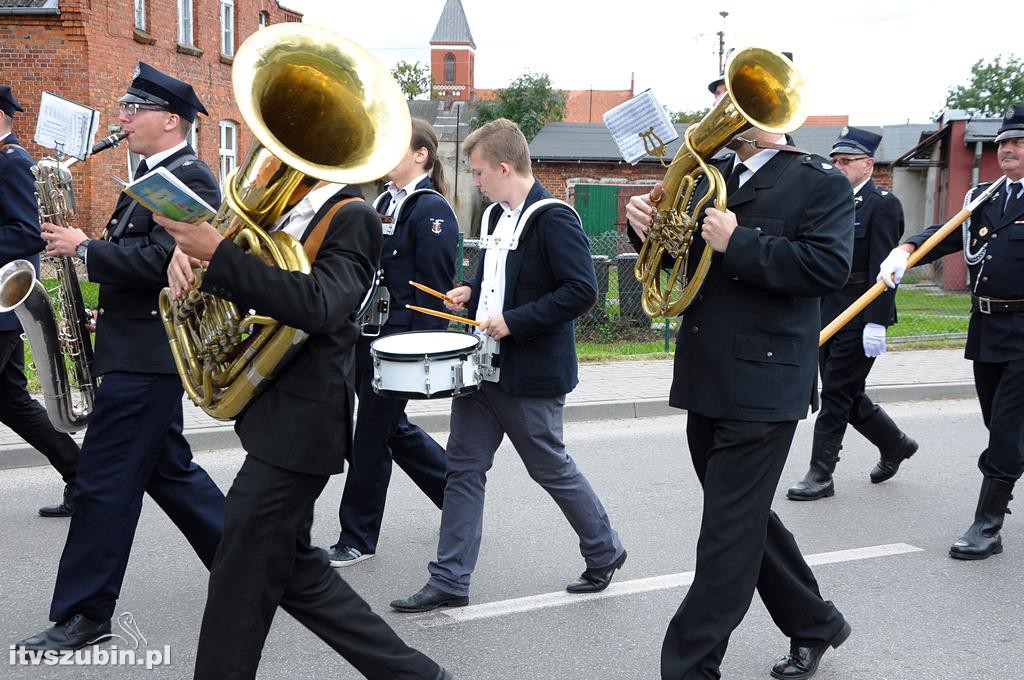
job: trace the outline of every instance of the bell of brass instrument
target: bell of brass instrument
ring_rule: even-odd
[[[311,267],[300,242],[283,231],[268,232],[277,219],[294,205],[320,180],[342,184],[367,182],[386,175],[399,163],[410,144],[411,124],[404,94],[383,65],[360,46],[327,30],[306,24],[276,24],[254,33],[240,46],[233,63],[233,90],[241,115],[255,137],[242,162],[224,185],[225,199],[212,223],[224,235],[271,266],[308,273]],[[189,397],[208,414],[219,419],[233,419],[305,341],[307,334],[266,317],[238,309],[233,303],[199,292],[205,268],[199,269],[193,287],[177,301],[166,287],[160,295],[160,310],[175,362]]]
[[[92,372],[93,355],[90,334],[86,327],[89,320],[82,296],[73,258],[43,256],[42,261],[52,267],[57,283],[57,303],[55,308],[45,287],[36,277],[32,262],[17,259],[0,269],[0,312],[15,311],[32,352],[48,416],[54,427],[61,432],[74,432],[84,429],[92,411],[96,385]],[[76,206],[70,169],[78,159],[60,160],[46,156],[33,167],[40,222],[49,222],[69,229],[76,224]],[[119,132],[102,139],[90,151],[94,154],[117,145],[127,134]]]
[[[666,172],[661,198],[650,197],[656,201],[656,215],[636,263],[635,276],[643,284],[642,307],[649,316],[677,316],[690,306],[704,281],[711,263],[712,248],[706,246],[691,274],[687,270],[690,250],[703,208],[712,200],[718,210],[726,210],[727,200],[724,180],[718,169],[707,162],[736,135],[752,127],[778,134],[789,132],[801,126],[806,118],[802,97],[803,79],[787,57],[763,48],[745,48],[734,53],[728,61],[724,75],[727,93],[699,122],[687,128],[683,143]],[[700,196],[693,195],[702,175],[707,177],[706,188]],[[671,270],[663,265],[665,255],[674,258]]]

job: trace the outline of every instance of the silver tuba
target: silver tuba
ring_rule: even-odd
[[[92,411],[96,384],[92,374],[93,355],[90,334],[86,327],[88,320],[73,259],[68,257],[44,257],[43,261],[53,267],[57,281],[57,310],[52,303],[47,290],[37,278],[33,264],[26,260],[16,260],[0,268],[0,312],[14,311],[23,327],[25,337],[31,349],[44,398],[44,405],[52,425],[61,432],[74,432],[84,429]],[[62,161],[48,157],[42,159],[33,167],[40,222],[47,221],[62,227],[72,227],[75,223],[76,207],[70,170],[76,159]],[[102,139],[91,149],[94,154],[116,145],[127,135],[118,133]]]

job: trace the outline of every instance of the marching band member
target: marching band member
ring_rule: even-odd
[[[74,512],[59,567],[49,617],[56,625],[18,644],[32,650],[75,650],[107,632],[127,566],[145,492],[150,495],[184,534],[204,564],[210,564],[222,532],[223,495],[204,470],[195,464],[183,433],[182,387],[158,312],[158,296],[166,281],[166,265],[175,242],[155,221],[151,212],[122,193],[106,226],[107,239],[88,239],[82,230],[42,224],[47,255],[76,256],[85,261],[89,279],[100,284],[93,373],[101,377],[79,462]],[[140,62],[127,94],[121,98],[119,120],[127,134],[128,149],[145,157],[136,175],[159,166],[167,169],[206,201],[216,206],[220,199],[216,180],[185,140],[197,113],[207,113],[191,86]]]
[[[339,511],[341,530],[337,543],[327,552],[333,567],[344,567],[375,556],[392,466],[394,460],[438,508],[442,506],[445,484],[444,449],[423,430],[409,421],[404,411],[408,400],[377,395],[372,389],[373,369],[369,344],[375,337],[410,331],[446,329],[448,321],[406,309],[405,304],[441,309],[440,301],[410,286],[410,279],[438,290],[448,290],[453,284],[459,229],[456,217],[444,195],[447,191],[443,167],[437,157],[437,138],[429,123],[413,118],[411,146],[400,164],[390,174],[386,192],[377,199],[375,207],[382,216],[384,238],[381,264],[384,285],[390,294],[391,306],[386,324],[361,337],[356,347],[356,390],[359,405],[352,454]]]
[[[226,238],[207,223],[195,225],[156,218],[177,239],[178,249],[167,272],[173,294],[178,298],[194,283],[191,258],[209,262],[200,289],[310,334],[308,339],[266,390],[252,399],[236,421],[236,429],[247,455],[229,491],[224,509],[224,537],[214,557],[194,670],[196,679],[254,678],[275,611],[279,605],[317,635],[368,678],[379,680],[443,680],[451,677],[432,660],[407,645],[331,567],[324,551],[311,545],[310,535],[315,501],[332,475],[341,472],[351,445],[353,398],[353,351],[359,332],[352,316],[377,270],[382,242],[380,218],[359,197],[358,188],[320,183],[280,220],[277,226],[311,247],[309,275],[270,266]]]
[[[963,251],[969,272],[972,308],[965,351],[966,358],[973,361],[976,388],[985,425],[989,431],[989,443],[977,461],[983,477],[974,523],[950,548],[950,557],[977,561],[1002,552],[1001,529],[1015,483],[1024,472],[1024,186],[1024,105],[1016,104],[1007,111],[997,134],[999,164],[1007,183],[980,207],[961,231],[955,231],[922,258],[918,264],[928,263],[953,252]],[[903,278],[909,255],[940,227],[934,226],[900,244],[881,264],[878,277],[892,288]],[[989,183],[972,187],[967,196],[968,202],[983,192]]]
[[[627,555],[597,495],[564,447],[562,431],[565,396],[578,382],[573,321],[596,300],[596,279],[587,241],[577,215],[562,202],[544,201],[550,195],[532,175],[527,141],[515,123],[502,118],[485,124],[466,139],[465,149],[478,189],[496,204],[485,215],[482,231],[489,241],[473,281],[449,291],[449,309],[469,309],[482,331],[501,344],[499,382],[483,382],[479,389],[453,400],[447,456],[447,477],[436,560],[429,564],[430,581],[413,596],[393,601],[390,606],[405,613],[468,605],[469,580],[476,564],[481,541],[486,475],[504,435],[508,435],[532,478],[550,494],[580,538],[580,547],[588,568],[566,588],[571,592],[595,592],[605,589]]]
[[[24,371],[24,349],[19,321],[14,312],[0,314],[0,420],[46,457],[53,467],[60,473],[65,485],[62,501],[56,505],[39,508],[39,515],[46,517],[66,517],[72,513],[76,469],[80,452],[78,445],[68,434],[57,431],[52,425],[44,408],[30,396]],[[34,162],[13,133],[13,116],[23,110],[8,86],[0,86],[0,267],[20,258],[33,262],[38,276],[39,252],[46,246],[40,237],[39,219],[34,180],[31,170]]]
[[[867,377],[877,356],[885,351],[886,327],[896,323],[895,293],[891,290],[878,298],[818,350],[822,382],[821,407],[815,422],[810,467],[804,479],[787,490],[787,498],[794,500],[813,500],[834,495],[833,476],[847,425],[851,425],[880,450],[880,459],[869,475],[873,483],[883,482],[895,475],[902,461],[913,455],[919,446],[899,428],[882,408],[872,402],[865,392]],[[877,188],[872,179],[874,156],[882,137],[868,130],[854,127],[845,127],[831,150],[832,161],[853,187],[855,205],[854,244],[852,272],[843,289],[821,299],[821,320],[823,325],[833,320],[874,284],[873,274],[905,231],[902,204],[894,194]]]
[[[687,441],[692,462],[705,494],[694,581],[665,633],[660,667],[664,680],[716,678],[732,631],[743,619],[756,588],[776,624],[791,641],[790,654],[778,660],[769,673],[776,678],[807,678],[814,674],[824,652],[843,643],[852,630],[836,606],[822,598],[815,579],[794,538],[770,507],[798,422],[816,398],[817,339],[820,327],[817,298],[839,289],[848,279],[852,252],[854,204],[849,182],[823,158],[796,152],[786,137],[752,129],[732,140],[737,155],[713,162],[728,178],[728,210],[706,209],[693,259],[707,246],[716,251],[700,295],[681,317],[669,404],[687,410]],[[649,231],[655,207],[648,195],[632,197],[626,207],[631,239],[638,251]],[[754,147],[755,142],[782,145],[785,149]]]

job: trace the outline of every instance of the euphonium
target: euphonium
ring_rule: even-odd
[[[676,316],[689,307],[704,281],[711,262],[712,249],[706,246],[691,274],[687,272],[689,253],[703,208],[713,199],[716,208],[725,211],[727,203],[725,182],[718,169],[706,162],[736,135],[752,127],[779,134],[789,132],[801,126],[806,118],[802,100],[803,79],[786,57],[770,50],[758,48],[747,48],[734,53],[728,61],[724,75],[727,92],[701,121],[687,128],[683,143],[666,172],[661,199],[650,196],[656,203],[656,215],[636,262],[635,275],[643,287],[642,303],[645,313],[651,316]],[[707,177],[706,190],[698,197],[693,194],[702,175]],[[674,259],[670,270],[662,264],[666,255]]]
[[[36,277],[32,262],[17,259],[0,269],[0,312],[15,311],[31,349],[49,420],[61,432],[74,432],[84,429],[92,411],[96,385],[92,373],[93,354],[90,334],[85,325],[89,322],[73,260],[69,257],[43,257],[43,262],[51,266],[57,281],[57,310],[53,305],[46,289]],[[58,160],[47,156],[32,167],[40,221],[67,228],[75,226],[76,206],[70,169],[78,159]],[[120,132],[100,140],[90,151],[94,154],[117,145],[127,134]]]
[[[358,45],[329,31],[305,24],[276,24],[256,32],[245,41],[234,57],[233,88],[242,118],[256,136],[243,161],[224,184],[225,199],[212,223],[222,234],[268,264],[291,271],[310,272],[310,264],[300,243],[283,231],[267,232],[277,219],[300,200],[320,179],[335,183],[363,183],[383,176],[397,165],[408,148],[412,125],[402,90],[379,61]],[[160,310],[175,362],[189,397],[208,414],[221,420],[236,416],[304,342],[307,334],[264,316],[252,314],[223,299],[199,292],[205,269],[201,268],[191,289],[177,302],[166,287],[160,295]]]

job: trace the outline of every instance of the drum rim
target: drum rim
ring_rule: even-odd
[[[457,358],[467,358],[477,353],[482,344],[482,338],[473,334],[447,330],[421,330],[396,333],[376,339],[370,343],[370,353],[373,358],[402,362],[419,362],[427,358],[439,360]],[[440,333],[476,338],[473,346],[432,352],[423,352],[415,354],[397,353],[379,349],[374,346],[379,342],[400,335],[410,335],[428,333],[435,334]]]
[[[422,392],[410,392],[395,390],[388,390],[384,389],[374,392],[380,396],[411,400],[430,400],[451,397],[456,398],[480,389],[482,383],[471,383],[458,388],[454,388],[433,392],[428,395]]]

